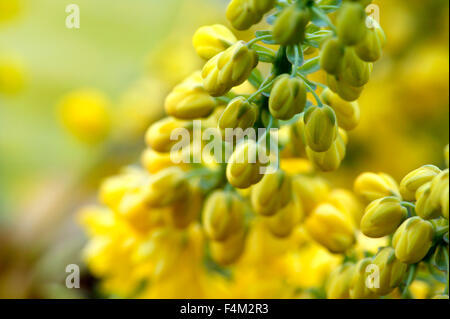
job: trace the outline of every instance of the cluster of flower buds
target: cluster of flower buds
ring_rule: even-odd
[[[150,126],[145,137],[147,147],[142,156],[143,170],[128,172],[106,181],[101,188],[101,199],[113,215],[140,235],[129,242],[119,235],[120,246],[135,250],[138,257],[132,256],[131,268],[140,270],[145,264],[140,257],[152,264],[140,278],[152,271],[161,274],[178,260],[174,254],[183,255],[182,233],[197,244],[197,230],[200,229],[206,242],[207,257],[221,266],[236,263],[245,252],[248,233],[255,220],[277,238],[288,238],[297,227],[303,227],[311,239],[335,254],[344,254],[354,246],[363,209],[358,199],[351,192],[341,189],[332,190],[323,179],[314,175],[314,167],[322,171],[336,171],[345,157],[348,132],[359,124],[360,110],[355,99],[344,98],[335,85],[351,91],[366,84],[373,66],[365,60],[374,60],[373,40],[365,26],[366,15],[360,2],[351,1],[330,5],[325,1],[231,0],[226,16],[233,27],[243,31],[258,23],[271,10],[267,20],[271,29],[256,32],[256,37],[248,42],[237,39],[231,30],[222,25],[203,26],[193,36],[193,45],[198,55],[206,61],[205,65],[175,87],[165,100],[166,117]],[[310,75],[319,71],[321,67],[329,72],[332,59],[337,61],[332,77],[337,83],[329,86],[310,79]],[[202,138],[208,132],[218,139],[219,150],[230,151],[229,156],[209,147]],[[227,131],[263,130],[262,136],[254,138],[249,134],[227,136]],[[328,15],[336,12],[339,17],[335,27]],[[279,129],[280,139],[274,138],[272,129]],[[258,68],[262,62],[271,64],[271,68]],[[308,169],[302,169],[296,164],[305,162]],[[156,246],[162,251],[155,256]],[[379,27],[375,39],[381,34]],[[202,141],[195,143],[198,135]],[[101,257],[108,253],[102,250]]]
[[[449,191],[448,168],[441,170],[437,167],[432,165],[425,165],[407,174],[398,185],[396,181],[387,174],[363,173],[355,181],[355,193],[368,203],[360,223],[360,229],[363,234],[372,238],[391,237],[391,246],[382,248],[374,257],[360,260],[357,264],[349,263],[343,264],[330,275],[327,291],[329,298],[374,298],[389,294],[399,287],[403,288],[405,294],[416,275],[418,264],[422,263],[428,267],[432,276],[440,278],[439,272],[448,272],[448,213]],[[439,294],[439,298],[448,298],[448,277],[444,294]]]

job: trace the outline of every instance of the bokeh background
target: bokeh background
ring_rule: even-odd
[[[143,135],[149,124],[163,116],[163,98],[175,84],[202,65],[191,45],[191,36],[199,26],[217,23],[228,25],[225,19],[226,0],[75,0],[0,0],[0,298],[73,298],[98,296],[95,279],[83,270],[83,289],[65,289],[65,265],[73,263],[82,264],[80,252],[85,242],[85,236],[74,217],[79,207],[96,200],[96,189],[103,178],[118,171],[121,166],[138,162],[140,153],[144,146]],[[336,173],[324,175],[335,185],[350,188],[353,180],[361,171],[387,172],[398,179],[419,166],[429,163],[443,166],[443,147],[448,144],[449,132],[449,2],[445,0],[378,0],[381,23],[387,35],[388,43],[381,61],[377,62],[373,76],[361,98],[362,123],[351,135],[348,155],[341,169]],[[79,4],[81,14],[81,29],[66,29],[66,6],[71,3]],[[82,109],[74,106],[79,99],[92,106]],[[237,34],[244,39],[251,37],[251,32]]]

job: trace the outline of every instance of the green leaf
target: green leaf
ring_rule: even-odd
[[[430,264],[437,268],[439,270],[445,272],[447,271],[447,264],[445,252],[444,250],[448,248],[442,245],[438,245],[434,253],[429,260]]]
[[[440,271],[432,265],[429,263],[427,263],[429,272],[433,277],[436,280],[444,284],[447,283],[448,278],[446,274],[445,273]]]
[[[289,61],[292,65],[295,65],[295,60],[296,56],[295,51],[295,46],[289,46],[286,51],[286,55]],[[303,65],[304,60],[303,53],[301,48],[298,48],[299,52],[299,66]]]
[[[259,30],[261,31],[256,31],[255,34],[256,37],[260,37],[270,35],[272,35],[272,32],[268,30]],[[260,41],[266,44],[276,44],[275,40],[271,39],[267,39]]]
[[[254,69],[251,74],[248,80],[255,88],[259,88],[261,85],[263,81],[263,77],[261,73],[258,69]]]
[[[318,71],[319,69],[320,71],[319,57],[315,57],[313,58],[308,60],[304,62],[304,64],[300,67],[298,71],[303,75],[307,75]]]

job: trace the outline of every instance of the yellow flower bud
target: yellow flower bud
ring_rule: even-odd
[[[321,49],[320,54],[320,65],[323,70],[330,74],[337,75],[340,71],[342,67],[342,62],[346,51],[344,45],[336,38],[330,38],[325,41]]]
[[[353,245],[355,241],[355,231],[352,220],[346,214],[342,212],[333,205],[324,203],[316,207],[305,222],[305,227],[306,229],[313,239],[328,249],[331,253],[343,253]]]
[[[411,172],[404,177],[400,184],[400,192],[404,200],[410,201],[414,201],[416,192],[422,185],[430,181],[437,175],[441,172],[440,169],[435,166],[431,165],[425,165]]]
[[[372,292],[379,296],[383,296],[388,294],[398,287],[403,280],[405,276],[408,265],[396,259],[394,249],[391,247],[387,247],[380,250],[374,258],[373,260],[373,264],[378,267],[379,288],[376,281],[373,286],[369,288]]]
[[[354,2],[345,2],[342,6],[338,13],[337,21],[336,25],[338,37],[345,45],[350,46],[357,44],[363,40],[365,36],[367,30],[366,23],[366,14],[364,8],[361,4]]]
[[[364,39],[355,46],[355,51],[359,58],[364,61],[369,62],[374,62],[378,60],[381,56],[385,40],[385,36],[384,32],[380,26],[377,25],[372,28],[368,29]]]
[[[316,152],[312,150],[309,146],[306,149],[307,156],[310,161],[314,163],[317,168],[323,171],[328,172],[337,170],[341,164],[342,160],[345,158],[346,152],[347,135],[345,131],[339,128],[339,133],[337,138],[328,150],[324,152]]]
[[[228,191],[216,191],[207,198],[204,206],[202,219],[206,234],[210,238],[215,241],[223,241],[236,234],[242,230],[244,219],[244,207],[242,202],[236,194]]]
[[[221,96],[230,91],[233,87],[241,84],[248,79],[252,71],[258,65],[258,56],[256,52],[248,47],[244,41],[238,41],[226,50],[215,56],[206,63],[202,71],[202,75],[204,82],[204,87],[209,94],[213,96]]]
[[[201,211],[203,202],[203,195],[201,189],[197,186],[191,184],[189,188],[189,193],[186,201],[180,201],[176,202],[170,209],[167,215],[167,219],[170,224],[177,228],[183,229],[189,226],[193,222],[197,219]]]
[[[98,143],[104,141],[110,131],[111,125],[110,103],[108,99],[103,93],[93,89],[84,89],[72,92],[63,97],[59,105],[59,112],[61,120],[65,127],[77,138],[86,143]]]
[[[350,295],[350,287],[351,281],[354,275],[355,269],[355,264],[347,263],[340,266],[333,271],[330,275],[327,281],[325,289],[326,289],[326,294],[328,299],[349,299]]]
[[[277,119],[287,120],[291,118],[295,115],[302,112],[306,104],[306,87],[304,81],[298,78],[293,78],[286,74],[283,74],[277,78],[272,89],[269,100],[269,110],[273,117]]]
[[[368,277],[368,273],[367,271],[368,267],[372,264],[372,259],[366,258],[359,261],[356,265],[353,272],[354,272],[350,282],[349,297],[352,299],[372,299],[376,297],[376,295],[368,289],[367,281]]]
[[[144,187],[146,202],[150,207],[165,207],[174,204],[179,201],[186,200],[189,196],[189,189],[190,187],[183,171],[178,167],[169,167],[150,177],[150,181]]]
[[[268,228],[273,235],[280,238],[284,238],[289,236],[292,232],[296,225],[303,219],[304,215],[303,208],[299,198],[297,196],[293,196],[292,200],[285,206],[277,211],[275,215],[268,217],[264,218],[265,223]]]
[[[203,86],[203,80],[201,76],[201,72],[197,71],[179,85],[175,87],[171,93],[167,97],[165,101],[165,109],[168,115],[178,119],[187,120],[205,117],[211,114],[217,104],[216,100],[207,93]]]
[[[323,102],[330,106],[335,112],[339,126],[346,130],[352,130],[356,128],[360,121],[360,110],[358,102],[349,102],[342,99],[328,88],[326,88],[321,95]]]
[[[428,219],[437,218],[439,215],[439,211],[437,207],[430,201],[431,187],[431,181],[422,185],[416,192],[416,197],[415,210],[418,216],[424,219]]]
[[[366,172],[359,175],[355,181],[354,186],[354,192],[368,202],[370,202],[383,197],[392,196],[400,197],[399,191],[397,183],[390,175],[383,173],[378,173],[378,174]]]
[[[225,138],[226,129],[229,128],[233,129],[240,128],[244,130],[248,128],[253,126],[256,120],[257,112],[257,107],[253,104],[248,102],[246,98],[239,96],[229,102],[229,103],[219,119],[218,126],[222,133],[222,137]]]
[[[265,216],[272,216],[280,209],[288,204],[292,197],[292,187],[291,178],[286,173],[279,169],[276,173],[270,174],[266,174],[259,183],[252,188],[251,199],[253,210],[258,214]]]
[[[353,101],[357,100],[360,96],[364,88],[363,86],[359,87],[353,86],[347,83],[340,78],[332,75],[327,75],[327,79],[328,85],[331,90],[336,93],[343,99],[350,102]]]
[[[298,4],[293,4],[283,10],[276,20],[273,29],[273,36],[276,42],[283,45],[290,45],[297,44],[303,41],[305,36],[305,29],[310,20],[310,13],[309,9],[305,8],[299,8]]]
[[[262,152],[259,145],[254,140],[248,140],[238,145],[229,160],[226,173],[227,178],[231,185],[237,188],[247,188],[254,184],[258,183],[264,176],[260,171],[262,165],[259,160],[259,152]]]
[[[432,224],[428,221],[424,220],[418,216],[414,216],[404,221],[394,234],[392,244],[395,250],[395,255],[399,261],[409,264],[413,264],[422,260],[426,255],[431,247],[434,234],[434,230]]]
[[[355,225],[359,225],[364,212],[364,210],[361,204],[354,194],[350,191],[343,189],[334,189],[329,195],[326,201],[327,202],[333,205],[337,208],[343,212],[346,212],[349,217],[353,220]]]
[[[145,233],[156,227],[165,225],[163,217],[170,213],[167,208],[161,208],[157,209],[151,208],[146,204],[145,194],[139,190],[136,190],[125,195],[122,199],[117,209],[117,211],[124,220],[135,229]]]
[[[425,219],[430,219],[439,217],[441,215],[443,207],[441,205],[442,201],[442,197],[446,190],[449,186],[449,173],[448,168],[434,177],[431,182],[426,183],[419,188],[416,193],[416,214]]]
[[[330,187],[327,182],[323,179],[319,177],[312,177],[305,175],[298,175],[293,178],[292,184],[294,196],[298,196],[303,206],[306,215],[308,216],[316,207],[320,203],[329,195],[330,191]]]
[[[192,123],[190,122],[178,120],[170,117],[167,117],[157,122],[150,126],[146,133],[145,140],[146,138],[146,144],[153,149],[158,152],[165,153],[169,153],[175,144],[180,142],[177,140],[171,140],[171,134],[177,129],[186,129],[191,130]]]
[[[226,15],[228,20],[232,24],[235,29],[240,30],[247,30],[253,25],[261,21],[263,14],[256,10],[255,6],[253,6],[253,0],[231,0],[230,4],[228,5]]]
[[[102,203],[106,205],[113,210],[116,210],[120,203],[120,202],[127,192],[137,190],[142,184],[144,180],[145,176],[141,171],[128,171],[124,173],[116,176],[110,177],[104,180],[101,184],[99,192],[99,198]]]
[[[276,0],[250,0],[251,6],[256,12],[258,12],[263,15],[269,11],[275,6]]]
[[[442,207],[440,205],[442,195],[449,186],[449,169],[445,169],[432,179],[431,186],[430,200],[433,207],[437,207],[437,208],[440,212]]]
[[[380,238],[391,234],[394,232],[407,216],[407,209],[401,205],[400,199],[396,197],[385,197],[372,201],[367,207],[361,221],[360,227],[362,232],[367,236],[373,238]]]
[[[164,153],[160,153],[148,148],[144,150],[141,156],[141,164],[149,173],[154,174],[168,167],[177,166],[185,170],[189,169],[191,165],[182,162],[183,158],[183,154],[180,150],[177,154]],[[173,160],[174,157],[181,161],[176,163]]]
[[[340,72],[340,76],[343,81],[348,84],[354,87],[361,87],[368,83],[372,70],[372,65],[368,63],[361,60],[357,55],[355,51],[352,47],[347,47],[345,53],[342,64],[342,68]]]
[[[237,42],[237,39],[233,33],[226,27],[220,24],[217,24],[209,26],[204,26],[198,29],[194,35],[193,40],[193,45],[196,51],[200,57],[206,60],[210,59],[219,53],[225,50],[236,42]]]
[[[289,139],[288,146],[292,148],[292,154],[295,156],[306,156],[306,145],[305,132],[304,134],[305,128],[303,116],[302,114],[297,121],[289,126]]]
[[[304,115],[305,131],[306,144],[315,152],[324,152],[330,149],[330,148],[335,141],[338,135],[338,127],[335,113],[332,108],[326,105],[321,106],[313,106],[307,109]]]
[[[237,261],[244,251],[246,236],[244,229],[236,234],[234,234],[226,240],[222,242],[215,241],[211,241],[210,245],[211,253],[213,260],[222,266],[226,266],[231,264]]]

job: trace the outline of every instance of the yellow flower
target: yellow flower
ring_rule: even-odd
[[[349,297],[353,299],[372,299],[376,297],[368,288],[367,282],[368,272],[367,273],[368,268],[372,263],[372,259],[368,258],[364,258],[357,263],[353,271],[354,272],[350,282]]]
[[[302,204],[306,215],[308,216],[316,207],[320,203],[329,195],[330,191],[330,187],[326,181],[320,177],[313,177],[306,175],[295,175],[292,182],[294,196],[298,196]]]
[[[108,99],[103,93],[93,89],[83,89],[75,91],[69,93],[63,97],[59,104],[58,110],[62,122],[69,132],[82,141],[88,143],[98,143],[103,141],[109,133],[110,129],[110,103]]]
[[[245,30],[249,28],[254,24],[258,23],[261,19],[262,15],[260,14],[251,7],[251,0],[232,0],[227,7],[226,16],[235,29],[241,30]]]
[[[366,22],[366,14],[362,5],[356,2],[345,2],[339,11],[336,24],[337,32],[339,39],[346,45],[351,46],[363,41],[367,31]]]
[[[210,59],[219,53],[225,50],[230,46],[237,42],[237,39],[231,31],[226,27],[220,24],[217,24],[209,26],[204,26],[198,29],[194,35],[193,40],[193,45],[196,51],[200,57],[206,60]]]
[[[245,244],[246,235],[244,230],[237,233],[230,236],[226,240],[222,242],[214,241],[210,242],[211,254],[213,259],[219,264],[224,266],[229,265],[237,261],[237,260],[242,254],[244,250]]]
[[[235,193],[218,190],[211,194],[207,199],[204,206],[202,219],[205,231],[208,237],[215,241],[224,241],[241,231],[243,227],[244,209],[245,208],[243,204]]]
[[[372,286],[369,286],[369,289],[374,293],[379,296],[384,296],[391,292],[397,287],[398,287],[403,280],[408,266],[395,258],[395,250],[391,247],[387,247],[380,250],[374,258],[372,263],[377,267],[374,276],[375,279]],[[376,280],[378,276],[379,282]]]
[[[434,234],[434,230],[432,224],[428,221],[424,220],[417,216],[415,216],[406,220],[396,231],[393,238],[392,244],[395,249],[396,258],[405,263],[413,264],[418,262],[423,259],[431,247]]]
[[[334,110],[325,104],[324,106],[313,106],[307,109],[304,116],[306,142],[309,148],[316,152],[324,152],[330,149],[330,148],[338,136],[338,128],[336,116]]]
[[[352,219],[344,213],[331,204],[322,204],[315,208],[305,222],[305,227],[306,229],[313,239],[334,253],[343,253],[353,245],[355,241],[355,231]]]
[[[349,299],[350,295],[349,294],[351,281],[353,277],[355,270],[355,265],[350,263],[345,263],[347,264],[342,265],[337,268],[331,273],[326,285],[326,293],[328,299]]]
[[[200,70],[193,74],[180,84],[174,88],[172,92],[167,97],[165,101],[165,109],[168,115],[183,120],[187,120],[206,117],[212,113],[217,104],[216,100],[207,93],[203,86],[203,81]]]
[[[336,94],[332,92],[329,88],[326,88],[321,95],[322,100],[334,110],[336,114],[338,125],[347,131],[355,129],[359,123],[360,119],[360,110],[358,102],[349,102],[342,99]]]
[[[151,125],[147,131],[145,137],[147,145],[154,150],[158,152],[165,153],[171,152],[172,147],[180,141],[171,138],[172,134],[176,133],[176,129],[186,129],[191,131],[192,126],[192,122],[178,120],[170,117],[167,117]]]
[[[306,87],[304,81],[298,78],[293,78],[286,74],[283,74],[277,78],[271,91],[269,102],[269,109],[272,116],[278,119],[287,120],[291,118],[295,115],[302,112],[306,104]]]
[[[329,87],[332,91],[336,93],[343,99],[350,102],[353,101],[357,100],[360,96],[364,88],[363,86],[359,87],[353,86],[349,84],[342,80],[341,76],[327,75],[327,82]]]
[[[437,175],[441,172],[440,169],[435,166],[431,165],[425,165],[411,172],[404,177],[400,184],[400,192],[403,198],[408,201],[414,201],[416,192],[422,185],[430,181]]]
[[[368,83],[372,70],[373,66],[369,63],[362,61],[357,55],[354,49],[349,46],[346,50],[342,63],[342,68],[339,74],[340,78],[344,82],[354,87],[361,87]]]
[[[257,112],[257,107],[253,104],[248,102],[246,98],[239,96],[229,102],[229,103],[219,119],[218,126],[222,133],[222,137],[225,138],[226,136],[226,129],[233,129],[240,128],[244,130],[248,128],[253,126],[256,120]]]
[[[441,207],[443,193],[445,194],[449,186],[449,173],[448,168],[434,177],[431,182],[426,183],[419,188],[416,193],[416,211],[419,216],[425,219],[430,219],[439,217],[442,213],[442,205]]]
[[[238,145],[230,158],[227,166],[226,175],[230,184],[237,188],[247,188],[254,184],[258,183],[262,179],[264,175],[260,170],[263,166],[260,162],[258,153],[263,152],[259,145],[254,140],[248,140]]]
[[[277,237],[284,238],[290,236],[293,230],[298,223],[303,219],[304,215],[302,206],[300,200],[297,196],[294,196],[290,202],[285,206],[277,210],[275,214],[269,217],[264,218],[265,223],[272,234]]]
[[[145,175],[142,171],[134,170],[128,170],[118,175],[110,177],[104,180],[100,185],[99,198],[102,203],[106,205],[113,210],[116,210],[125,194],[131,191],[136,191],[143,183],[145,179]]]
[[[448,220],[449,218],[449,187],[448,185],[442,193],[441,202],[440,202],[442,210],[442,216]]]
[[[354,186],[354,192],[360,196],[368,202],[370,202],[383,197],[389,196],[393,196],[400,197],[398,186],[396,181],[390,176],[388,174],[382,173],[375,174],[375,173],[366,172],[359,175],[355,181]]]
[[[330,38],[325,41],[321,49],[320,54],[320,65],[323,70],[330,74],[336,75],[340,72],[342,67],[342,63],[346,50],[344,45],[336,38]]]
[[[273,27],[273,36],[276,42],[283,45],[290,45],[297,44],[303,41],[305,36],[305,29],[310,20],[310,13],[309,9],[305,8],[300,8],[297,4],[293,4],[286,8],[285,8],[277,18]]]
[[[335,189],[331,191],[331,192],[325,201],[333,205],[340,210],[347,213],[354,222],[354,224],[359,226],[362,216],[363,216],[364,210],[361,204],[354,194],[350,191],[343,189]]]
[[[170,209],[166,216],[167,216],[166,221],[171,225],[177,228],[183,229],[187,227],[197,220],[200,213],[202,209],[203,203],[203,194],[200,188],[196,185],[190,183],[189,188],[188,201],[183,201],[181,200],[176,202]]]
[[[149,173],[154,174],[168,167],[177,166],[187,171],[190,167],[190,165],[186,163],[183,163],[183,152],[181,151],[169,153],[160,153],[151,149],[147,148],[148,149],[144,150],[141,156],[141,164]],[[176,161],[173,160],[175,157]]]
[[[338,137],[336,139],[328,150],[324,152],[316,152],[312,150],[309,146],[306,149],[307,157],[313,162],[316,167],[325,172],[334,171],[338,169],[342,162],[345,157],[346,153],[347,134],[343,129],[339,129]]]
[[[266,174],[259,183],[253,186],[251,196],[251,201],[253,209],[256,213],[265,216],[272,216],[280,209],[288,204],[292,197],[292,186],[291,179],[283,170],[279,170],[275,173],[271,174]]]
[[[256,52],[248,47],[244,41],[238,41],[226,50],[215,56],[206,63],[203,69],[202,74],[206,91],[213,96],[221,96],[229,92],[232,88],[241,84],[248,79],[252,71],[258,63],[258,56]]]
[[[401,205],[400,199],[396,197],[385,197],[372,201],[367,207],[361,221],[361,231],[367,236],[373,238],[377,238],[392,234],[407,216],[407,209]]]
[[[369,62],[374,62],[380,59],[384,45],[386,41],[386,37],[381,27],[376,23],[374,27],[368,29],[364,39],[355,46],[355,51],[359,58],[364,61]]]
[[[189,196],[190,192],[189,191],[190,186],[185,176],[185,173],[178,167],[169,167],[151,176],[149,182],[143,186],[143,190],[145,198],[145,201],[149,206],[154,208],[170,206],[180,201],[186,200]]]

